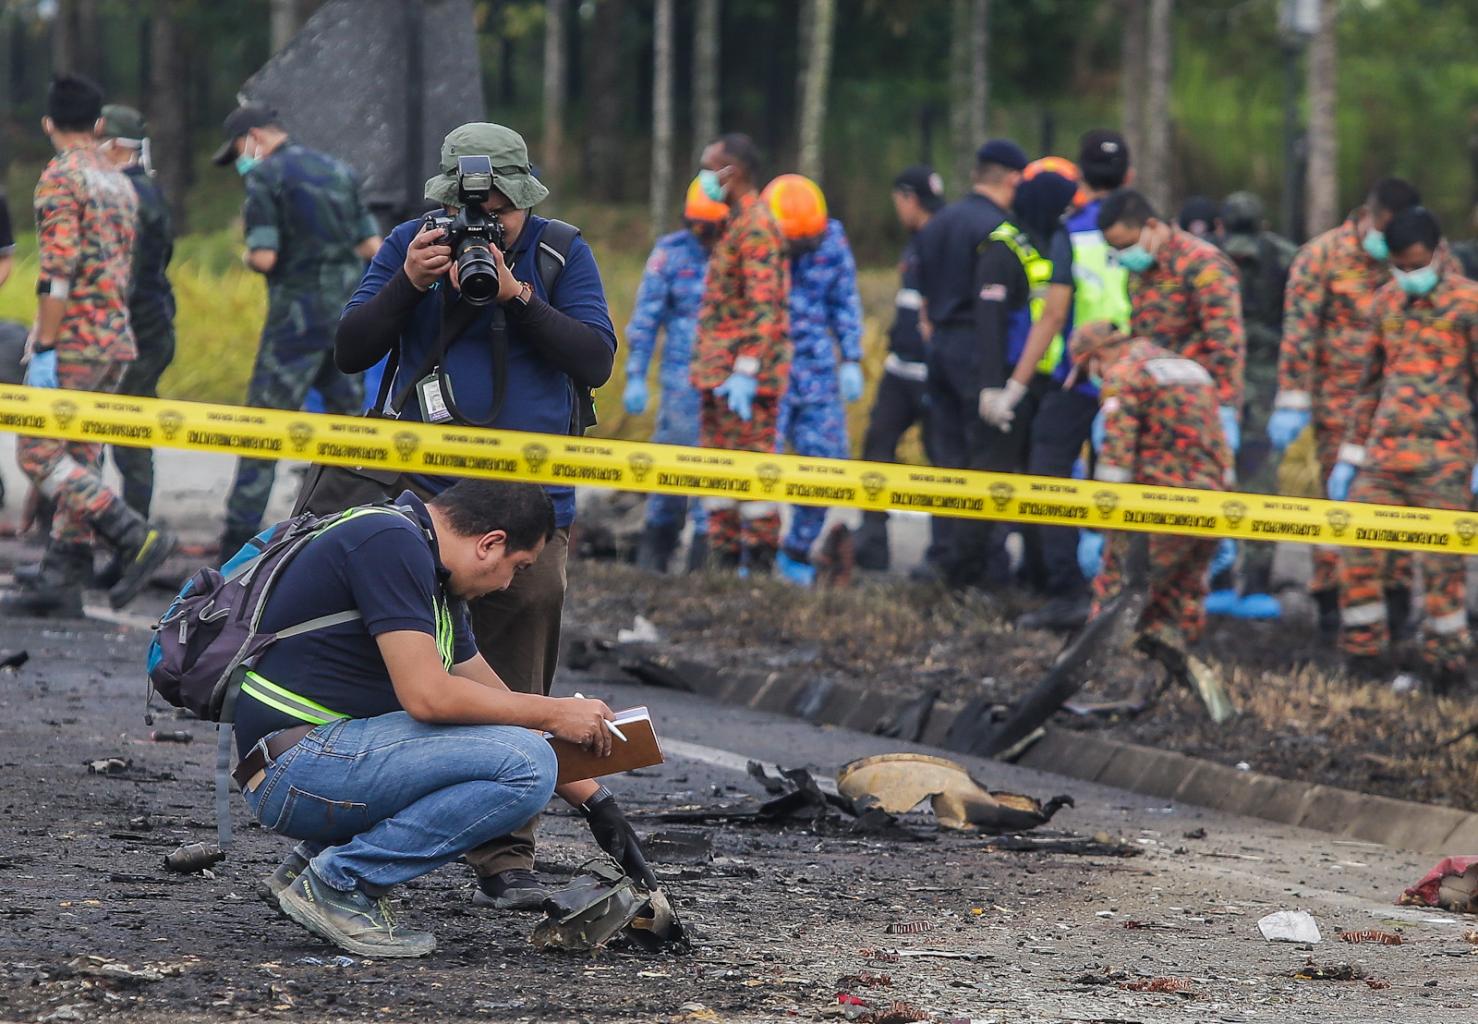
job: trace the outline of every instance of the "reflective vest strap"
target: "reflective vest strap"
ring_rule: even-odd
[[[336,712],[269,681],[253,671],[248,671],[241,686],[241,692],[291,717],[310,724],[319,725],[350,716]]]
[[[1053,273],[1052,261],[1040,253],[1026,234],[1009,222],[1004,222],[989,235],[990,239],[1003,243],[1014,253],[1022,265],[1028,281],[1030,294],[1029,307],[1031,320],[1034,324],[1040,317],[1045,306],[1045,292]],[[1036,367],[1037,371],[1046,374],[1051,374],[1060,363],[1065,349],[1065,339],[1059,333],[1052,340]]]

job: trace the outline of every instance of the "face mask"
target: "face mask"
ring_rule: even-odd
[[[1088,380],[1093,386],[1101,391],[1103,387],[1103,380],[1100,374],[1091,371],[1088,375]]]
[[[1152,267],[1155,263],[1155,258],[1144,246],[1140,241],[1116,253],[1119,264],[1127,270],[1134,273],[1143,273]]]
[[[701,188],[707,198],[714,202],[724,202],[724,188],[720,180],[718,171],[703,169],[698,173],[698,180]]]
[[[257,155],[248,155],[246,151],[246,143],[243,143],[242,151],[237,157],[233,165],[240,175],[244,177],[247,173],[260,163],[260,150]]]
[[[1371,229],[1364,234],[1362,241],[1362,246],[1368,255],[1378,261],[1386,261],[1389,257],[1389,249],[1383,232]]]
[[[1415,297],[1424,296],[1434,289],[1440,279],[1434,260],[1430,265],[1411,271],[1405,271],[1393,268],[1392,273],[1400,288],[1408,295]]]

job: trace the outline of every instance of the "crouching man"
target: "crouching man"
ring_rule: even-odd
[[[1219,417],[1216,385],[1210,373],[1197,362],[1142,338],[1130,338],[1108,321],[1095,321],[1077,328],[1070,344],[1077,373],[1086,373],[1102,392],[1103,439],[1098,448],[1095,478],[1100,481],[1223,490],[1232,475],[1232,453]],[[1182,666],[1184,651],[1202,632],[1208,570],[1218,542],[1214,539],[1158,534],[1148,538],[1148,600],[1137,628],[1137,649],[1176,670]],[[1093,615],[1124,588],[1130,536],[1117,531],[1110,536],[1102,572],[1095,578]]]
[[[266,600],[261,628],[267,632],[339,612],[350,620],[281,639],[269,648],[243,682],[235,716],[235,740],[242,759],[235,773],[251,812],[264,827],[301,842],[265,885],[285,914],[314,933],[359,956],[423,956],[435,948],[434,936],[398,926],[386,908],[386,893],[524,825],[540,812],[555,790],[556,758],[543,732],[609,754],[611,711],[601,701],[511,692],[477,651],[463,602],[504,589],[535,562],[556,528],[551,502],[536,485],[467,480],[450,487],[426,504],[407,491],[396,504],[353,511],[315,537],[285,567]],[[635,837],[606,790],[590,781],[559,787],[560,796],[584,811],[601,845],[635,875],[650,877]]]

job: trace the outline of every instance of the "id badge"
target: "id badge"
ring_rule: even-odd
[[[418,383],[421,409],[427,423],[440,423],[450,421],[452,416],[444,397],[438,373],[434,371]]]

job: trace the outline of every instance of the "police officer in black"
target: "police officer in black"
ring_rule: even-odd
[[[933,462],[940,467],[963,468],[969,464],[972,433],[980,430],[979,399],[982,353],[977,329],[976,260],[980,247],[1006,219],[1029,159],[1019,145],[1007,139],[996,139],[986,142],[978,151],[969,194],[941,209],[919,235],[920,285],[929,334],[927,393]],[[938,550],[948,550],[957,520],[936,520],[934,542]],[[944,571],[937,561],[923,564],[915,575],[928,579],[942,579]]]
[[[893,182],[892,199],[899,222],[910,233],[899,263],[900,285],[895,298],[895,317],[889,332],[889,350],[863,442],[863,460],[879,462],[894,462],[900,437],[917,422],[923,427],[925,453],[931,452],[931,431],[926,412],[927,353],[920,287],[919,235],[943,204],[942,181],[930,166],[913,166],[900,173]],[[886,572],[890,563],[886,512],[866,511],[855,545],[856,563],[862,569]]]
[[[138,195],[138,222],[133,253],[129,313],[138,351],[137,359],[127,367],[117,394],[156,398],[158,382],[174,358],[176,341],[174,329],[175,301],[166,272],[173,252],[173,232],[168,204],[153,176],[147,161],[148,143],[145,120],[139,111],[123,105],[103,106],[99,150],[128,177]],[[110,450],[123,479],[121,495],[125,503],[147,519],[154,486],[153,450],[146,448],[115,446]]]

